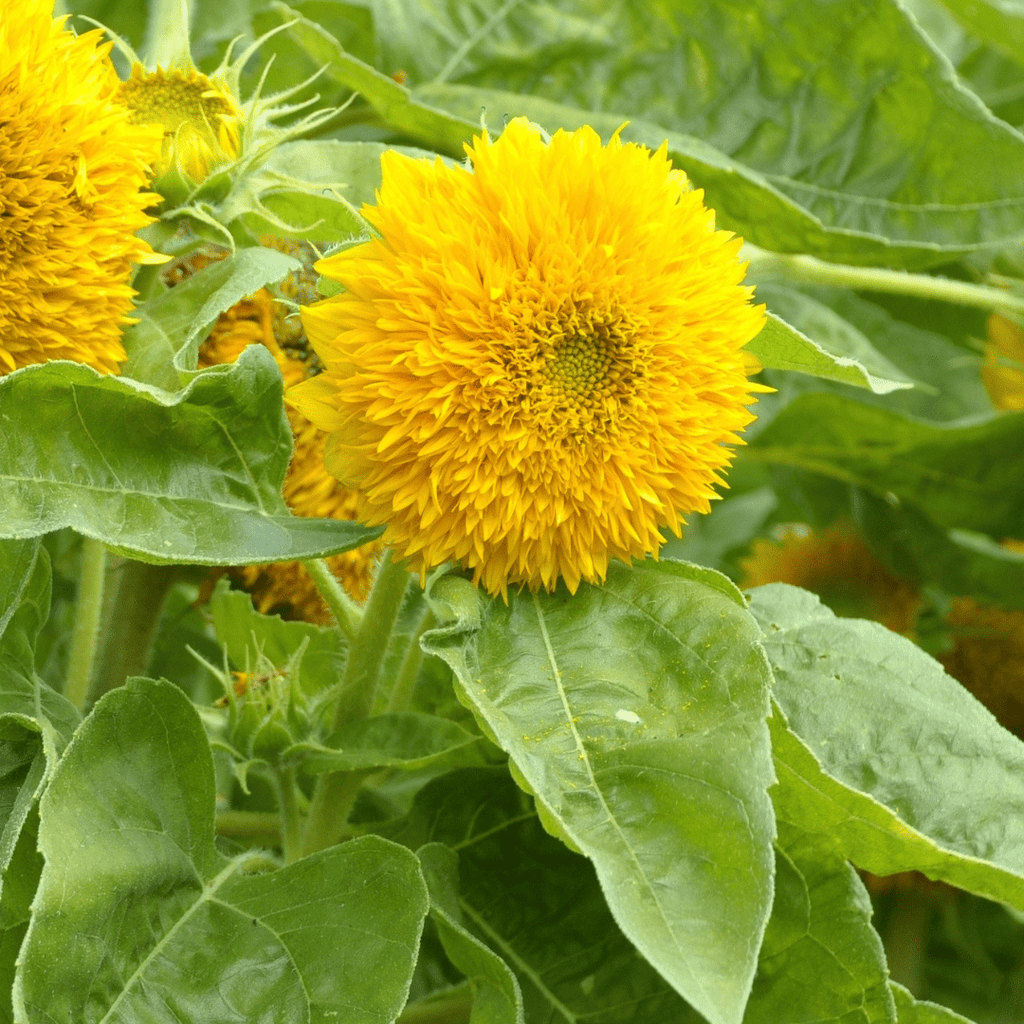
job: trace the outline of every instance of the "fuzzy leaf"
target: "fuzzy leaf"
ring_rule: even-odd
[[[508,603],[482,599],[465,581],[448,577],[433,588],[436,602],[465,608],[452,625],[425,635],[423,648],[447,661],[484,729],[511,755],[517,778],[535,794],[544,825],[592,859],[611,910],[622,930],[668,981],[714,1024],[741,1020],[771,899],[773,825],[766,790],[773,780],[765,725],[766,667],[756,642],[756,629],[730,591],[699,582],[711,572],[670,563],[653,563],[640,567],[613,566],[604,587],[584,586],[573,596],[510,594]]]
[[[799,292],[776,285],[757,285],[757,299],[769,305],[768,319],[760,334],[745,348],[757,357],[765,368],[794,371],[867,389],[881,395],[914,387],[901,370],[880,354],[863,334],[828,307]]]
[[[961,425],[933,425],[843,396],[826,394],[804,394],[785,407],[743,450],[740,458],[807,471],[867,489],[875,494],[919,506],[938,526],[978,531],[1001,537],[1024,537],[1024,506],[1018,498],[1024,491],[1024,460],[1006,458],[1004,453],[1018,450],[1024,442],[1024,413],[1008,413]]]
[[[487,95],[484,90],[509,90],[575,109],[584,121],[595,111],[619,124],[641,112],[647,123],[700,138],[734,165],[716,170],[683,157],[679,164],[699,183],[727,226],[767,249],[816,253],[839,259],[906,265],[944,262],[954,254],[1020,239],[1024,229],[1024,139],[996,118],[958,80],[952,68],[895,0],[872,0],[823,8],[818,0],[775,0],[752,7],[746,0],[727,0],[711,5],[695,0],[665,0],[640,6],[627,1],[559,0],[542,8],[482,0],[468,16],[459,0],[428,4],[418,0],[380,37],[388,60],[421,82],[444,81],[417,92],[424,100],[471,119],[485,106],[495,129],[505,114],[531,113],[525,105]],[[777,202],[777,216],[761,217],[766,202]],[[539,115],[533,118],[550,130],[560,125]]]
[[[814,595],[784,584],[772,584],[751,590],[751,612],[763,626],[765,649],[772,664],[779,711],[770,721],[779,785],[773,792],[780,819],[831,836],[855,864],[880,876],[912,870],[1024,910],[1024,743],[1000,727],[992,715],[915,644],[874,622],[836,618]]]
[[[359,771],[385,767],[412,770],[438,765],[457,763],[460,754],[480,739],[452,721],[419,712],[395,712],[346,723],[334,732],[325,743],[304,742],[293,745],[283,752],[282,757],[300,759],[303,769],[308,772]]]
[[[241,250],[209,266],[134,310],[133,315],[139,322],[128,328],[123,337],[128,359],[121,370],[124,376],[173,391],[186,385],[194,375],[199,345],[220,314],[266,285],[280,280],[288,273],[302,266],[296,259],[269,248],[255,247]]]
[[[779,818],[775,903],[762,948],[759,968],[744,1024],[777,1024],[782,1020],[819,1021],[841,1021],[845,1024],[897,1024],[882,942],[871,926],[872,906],[862,882],[835,843],[821,833],[806,832]]]
[[[15,1020],[21,1024],[43,1020],[73,1020],[80,1023],[272,1020],[277,1024],[377,1024],[394,1021],[405,1002],[428,900],[417,862],[410,852],[376,837],[364,837],[273,871],[264,855],[245,854],[228,861],[215,850],[213,838],[214,779],[210,751],[194,708],[177,687],[165,682],[133,680],[98,703],[59,766],[41,803],[39,845],[46,862],[19,962],[15,993]]]
[[[510,1024],[514,994],[501,962],[514,972],[527,1021],[564,1021],[568,1024],[706,1024],[705,1020],[678,995],[624,937],[610,914],[591,864],[545,833],[525,796],[503,769],[461,769],[429,782],[417,795],[408,816],[383,828],[383,834],[420,852],[431,889],[435,917],[443,913],[453,926],[441,932],[461,969],[481,984],[472,1012],[504,1012],[504,1017],[483,1017],[478,1024]],[[482,942],[496,957],[491,961],[476,945]],[[483,997],[483,981],[495,990]]]
[[[290,516],[280,493],[291,449],[291,430],[283,410],[281,376],[269,351],[251,345],[234,364],[205,371],[181,392],[171,393],[126,379],[100,375],[88,367],[61,362],[25,368],[0,379],[0,413],[5,425],[0,441],[0,534],[16,538],[30,537],[68,526],[136,559],[153,563],[236,564],[316,557],[353,548],[380,534],[355,523]]]

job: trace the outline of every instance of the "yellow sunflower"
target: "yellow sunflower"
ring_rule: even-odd
[[[988,339],[985,346],[985,361],[981,370],[982,381],[995,407],[1000,410],[1017,411],[1024,409],[1024,330],[1015,322],[1000,314],[993,314],[988,321]]]
[[[242,118],[240,107],[228,83],[220,77],[209,77],[194,68],[147,71],[141,63],[134,63],[130,77],[120,86],[120,99],[132,110],[132,123],[161,126],[163,134],[162,152],[156,168],[158,178],[175,163],[194,183],[205,179],[213,167],[236,159],[239,155]]]
[[[662,526],[678,533],[685,513],[708,510],[758,389],[746,376],[752,363],[741,350],[763,326],[763,307],[754,307],[737,254],[742,241],[714,228],[714,217],[666,155],[613,137],[606,147],[591,128],[557,132],[548,142],[522,118],[513,120],[495,143],[485,133],[466,148],[473,169],[386,153],[377,207],[363,208],[380,237],[317,263],[320,273],[344,284],[344,292],[303,310],[303,324],[327,370],[290,392],[296,407],[329,434],[327,468],[361,495],[360,520],[387,527],[384,539],[420,573],[449,559],[461,562],[490,593],[505,595],[509,582],[553,590],[560,576],[574,593],[581,579],[601,581],[610,561],[658,553]]]
[[[204,366],[233,362],[248,344],[262,343],[271,351],[280,367],[286,386],[295,385],[317,370],[316,357],[310,352],[298,318],[266,288],[223,313],[199,352],[199,365]],[[359,497],[324,471],[325,434],[294,409],[287,410],[296,445],[283,488],[283,496],[295,515],[354,520]],[[298,561],[241,567],[237,575],[261,612],[281,611],[291,617],[322,624],[334,621],[311,579]],[[369,592],[373,564],[383,545],[373,542],[328,558],[328,565],[353,599],[363,601]],[[315,275],[309,270],[293,273],[278,286],[279,293],[294,302],[309,301],[315,293]],[[309,257],[309,246],[272,240],[267,243],[299,258]]]
[[[144,210],[160,198],[147,192],[151,165],[160,152],[160,131],[131,124],[129,110],[118,100],[118,80],[98,30],[77,37],[63,28],[65,19],[52,19],[52,0],[10,0],[0,21],[0,279],[0,373],[54,359],[71,359],[114,374],[126,356],[120,337],[134,294],[129,284],[134,264],[164,261],[132,233],[151,222]]]
[[[821,533],[791,530],[778,542],[762,539],[753,541],[750,556],[739,563],[744,573],[740,585],[747,588],[774,582],[788,583],[816,593],[836,614],[872,619],[901,634],[912,637],[922,601],[917,589],[909,583],[894,576],[874,557],[861,537],[848,522],[840,521]]]

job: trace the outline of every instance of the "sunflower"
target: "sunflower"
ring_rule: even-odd
[[[153,220],[144,211],[160,198],[144,191],[160,149],[160,131],[131,123],[129,111],[118,99],[119,82],[98,30],[77,37],[63,28],[65,19],[51,18],[52,0],[11,0],[0,22],[0,279],[0,373],[54,359],[71,359],[114,374],[126,356],[120,337],[134,294],[129,284],[134,264],[164,261],[133,233]]]
[[[821,533],[790,528],[779,542],[762,539],[753,541],[750,556],[739,563],[744,575],[739,585],[748,588],[774,582],[783,582],[812,591],[837,614],[876,620],[895,632],[912,637],[922,601],[916,587],[893,575],[872,554],[861,537],[848,522],[840,521]]]
[[[199,366],[233,362],[249,344],[264,344],[273,354],[287,386],[296,384],[317,371],[316,357],[309,350],[298,318],[269,289],[263,289],[223,313],[199,352]],[[296,515],[351,520],[355,518],[359,497],[324,471],[325,434],[294,409],[287,410],[294,437],[294,452],[282,491],[286,502]],[[291,617],[326,625],[334,620],[312,581],[298,561],[240,567],[237,575],[261,612],[282,611]],[[374,561],[382,548],[380,542],[373,542],[328,558],[328,565],[351,596],[361,602],[368,594]],[[309,301],[315,293],[315,276],[311,269],[290,274],[277,288],[283,297],[294,303]],[[311,263],[311,251],[308,245],[271,240],[265,243]]]
[[[557,132],[549,141],[519,117],[493,143],[485,132],[466,148],[472,169],[385,152],[377,206],[362,210],[380,236],[317,263],[320,273],[343,284],[346,291],[303,310],[303,324],[327,370],[290,392],[296,407],[328,433],[327,468],[361,495],[359,520],[387,527],[384,538],[419,573],[448,560],[460,561],[490,593],[506,595],[509,582],[553,590],[560,576],[574,593],[581,579],[601,581],[610,561],[658,553],[664,526],[678,534],[684,513],[707,510],[742,429],[754,418],[746,407],[761,387],[747,380],[751,362],[741,350],[763,326],[763,307],[754,307],[737,254],[742,240],[714,229],[714,217],[666,155],[613,137],[606,147],[591,128]]]
[[[158,177],[175,164],[195,183],[205,179],[213,167],[236,159],[239,155],[242,118],[240,107],[228,83],[219,76],[209,77],[194,68],[147,71],[141,63],[134,63],[130,76],[120,87],[120,99],[132,111],[132,123],[159,125],[163,133],[162,152],[155,169]]]
[[[1000,314],[993,314],[988,321],[988,339],[985,346],[985,361],[981,369],[982,381],[995,407],[1000,410],[1015,411],[1024,409],[1024,331],[1017,323]]]

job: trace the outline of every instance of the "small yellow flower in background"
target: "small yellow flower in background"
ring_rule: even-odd
[[[912,637],[922,601],[916,587],[893,575],[874,557],[861,537],[848,522],[840,521],[824,532],[790,531],[778,542],[762,539],[753,541],[750,556],[739,563],[744,574],[740,584],[744,589],[778,581],[800,587],[817,594],[836,614],[876,620],[895,632]]]
[[[235,361],[246,346],[262,342],[271,351],[280,367],[286,386],[294,385],[319,370],[315,355],[310,351],[298,317],[266,288],[223,313],[199,352],[200,367]],[[297,516],[354,520],[359,497],[328,474],[323,466],[326,435],[294,409],[287,410],[296,445],[283,488],[284,500]],[[311,579],[298,561],[241,567],[237,574],[241,583],[251,594],[260,612],[282,611],[290,617],[327,625],[334,621]],[[326,562],[350,595],[361,602],[369,592],[373,564],[383,545],[373,542],[329,558]],[[311,248],[306,244],[268,240],[266,244],[305,261],[310,269],[291,274],[276,288],[283,297],[300,305],[316,297]]]
[[[113,374],[126,357],[120,338],[134,294],[129,284],[134,264],[164,261],[133,233],[153,220],[144,211],[160,198],[147,192],[151,165],[160,152],[160,131],[131,124],[129,110],[118,100],[119,81],[98,30],[77,37],[63,28],[65,19],[52,19],[52,0],[10,0],[0,20],[0,356],[0,375],[25,365],[67,358]]]
[[[985,362],[981,370],[982,381],[996,409],[1010,411],[1024,410],[1024,330],[1013,321],[1001,314],[993,314],[988,321],[988,338],[985,348]]]
[[[466,147],[473,170],[386,152],[377,206],[362,210],[381,236],[319,262],[316,269],[344,285],[345,291],[303,311],[303,323],[326,372],[292,389],[290,401],[329,435],[327,468],[361,494],[360,521],[388,527],[383,539],[420,572],[451,559],[463,563],[491,594],[505,594],[509,583],[553,590],[560,576],[574,593],[581,579],[601,581],[610,561],[658,553],[662,526],[679,533],[683,514],[708,509],[741,431],[753,418],[747,407],[762,387],[747,380],[752,363],[742,350],[764,324],[763,307],[754,307],[737,254],[741,240],[714,229],[714,216],[666,154],[613,138],[606,147],[591,128],[557,132],[548,143],[521,117],[493,143],[485,134]]]
[[[209,77],[193,68],[148,71],[139,63],[134,63],[130,77],[120,85],[120,99],[132,111],[132,123],[159,125],[163,128],[163,147],[155,171],[158,177],[165,173],[174,163],[196,183],[205,179],[213,167],[235,159],[239,156],[242,113],[228,83],[219,77]]]

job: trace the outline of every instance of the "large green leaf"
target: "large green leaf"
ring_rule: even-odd
[[[186,385],[194,374],[199,345],[220,314],[267,284],[278,281],[291,271],[302,267],[296,259],[270,248],[254,247],[240,250],[224,259],[207,267],[134,310],[132,315],[139,321],[125,331],[124,344],[129,358],[122,368],[123,375],[173,391]]]
[[[481,738],[468,732],[456,723],[443,718],[417,712],[394,712],[345,723],[332,733],[323,743],[301,742],[286,749],[282,757],[300,759],[304,770],[312,772],[339,771],[357,771],[387,767],[413,770],[439,764],[455,764],[462,758],[464,764],[470,748]]]
[[[741,451],[740,458],[808,471],[864,488],[878,495],[920,506],[936,525],[990,533],[998,537],[1024,537],[1024,506],[1018,497],[1024,492],[1024,460],[1007,458],[1006,453],[1018,450],[1024,442],[1024,413],[1008,413],[961,425],[933,425],[843,396],[827,394],[804,394],[788,405]]]
[[[778,1024],[782,1021],[841,1021],[846,1024],[896,1024],[896,1016],[881,939],[871,926],[871,902],[862,883],[835,843],[822,833],[806,832],[779,817],[775,905],[762,947],[760,963],[744,1024]]]
[[[703,1024],[703,1019],[675,993],[623,935],[612,918],[591,865],[545,833],[524,794],[502,769],[462,769],[433,780],[418,793],[407,817],[383,827],[383,834],[421,852],[431,888],[435,918],[443,914],[451,925],[441,933],[463,972],[498,990],[474,1001],[474,1012],[493,1009],[506,1015],[490,1019],[510,1024],[514,993],[501,962],[515,973],[527,1021],[555,1021],[568,1024]],[[501,959],[497,962],[483,955],[476,943],[482,943]],[[457,853],[457,874],[454,860],[444,849]]]
[[[931,1002],[916,1000],[909,991],[902,986],[895,983],[890,983],[898,1013],[897,1024],[973,1024],[967,1018],[953,1011]]]
[[[465,927],[459,901],[458,854],[440,843],[430,843],[420,848],[417,853],[431,897],[431,914],[446,952],[453,962],[473,984],[473,1008],[468,1024],[524,1024],[522,993],[514,974],[506,962]]]
[[[457,0],[426,4],[420,0],[403,6],[403,15],[379,35],[385,60],[427,83],[437,76],[466,86],[510,90],[624,120],[642,112],[646,122],[698,137],[763,179],[801,213],[760,224],[748,218],[750,189],[735,191],[726,174],[704,178],[692,171],[726,224],[768,248],[782,250],[794,244],[793,232],[817,219],[821,252],[835,256],[879,254],[889,245],[888,260],[940,260],[947,254],[1021,238],[1024,231],[1024,141],[960,85],[952,69],[894,0],[835,5],[816,0],[772,0],[752,6],[745,0],[729,0],[711,5],[695,0],[664,0],[640,6],[627,0],[561,0],[545,5],[482,0],[468,9]],[[526,112],[483,102],[480,95],[457,107],[431,89],[420,94],[427,100],[470,118],[486,104],[496,127],[502,114]]]
[[[992,715],[916,645],[873,622],[837,618],[810,593],[784,584],[772,584],[751,590],[751,612],[763,626],[765,649],[772,664],[779,710],[770,722],[779,783],[773,794],[780,819],[832,836],[855,864],[880,875],[914,870],[1024,910],[1024,743],[1000,727]]]
[[[0,380],[0,413],[5,425],[0,440],[0,534],[18,539],[68,526],[138,560],[159,563],[236,564],[315,557],[356,547],[380,534],[351,522],[291,517],[280,492],[291,449],[291,430],[283,410],[281,376],[270,352],[252,345],[232,364],[203,372],[182,392],[170,393],[131,380],[102,375],[82,365],[59,362],[17,370]]]
[[[15,994],[15,1021],[70,1020],[83,1023],[274,1020],[275,1024],[377,1024],[394,1021],[405,1001],[428,899],[417,861],[408,850],[376,837],[361,838],[276,870],[263,854],[244,854],[229,861],[216,852],[213,839],[214,779],[210,752],[196,712],[177,686],[136,679],[99,702],[64,757],[41,802],[39,846],[46,861],[19,963]]]
[[[604,587],[584,586],[574,595],[510,594],[508,603],[483,599],[466,581],[448,577],[433,588],[434,601],[454,624],[426,635],[423,648],[450,663],[465,698],[487,730],[510,755],[521,781],[533,792],[546,825],[593,860],[609,906],[620,927],[664,977],[713,1024],[741,1020],[771,899],[773,819],[765,790],[773,780],[765,721],[767,668],[757,643],[757,631],[727,580],[714,587],[703,581],[717,574],[664,561],[633,568],[613,566]]]
[[[942,0],[942,2],[971,33],[1010,56],[1019,65],[1024,65],[1024,5],[1017,0]]]
[[[943,530],[936,526],[915,507],[895,504],[858,490],[853,503],[857,525],[887,564],[903,578],[919,583],[936,583],[950,594],[967,595],[1008,608],[1024,609],[1024,554],[1003,547],[986,536],[959,530]]]

